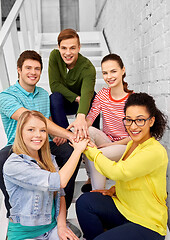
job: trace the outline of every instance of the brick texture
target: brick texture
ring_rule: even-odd
[[[123,59],[127,74],[126,81],[128,82],[130,89],[134,89],[135,92],[146,92],[152,95],[155,99],[158,107],[170,118],[170,0],[113,0],[115,1],[109,0],[105,1],[101,0],[96,0],[96,19],[98,19],[96,30],[104,30],[108,41],[109,46],[112,52],[119,54]],[[170,157],[170,130],[167,129],[164,137],[161,141],[166,148]],[[170,193],[170,167],[169,167],[167,176],[168,180],[167,189],[169,193]],[[170,215],[170,194],[168,195],[169,217]]]

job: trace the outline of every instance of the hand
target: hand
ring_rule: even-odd
[[[70,130],[72,128],[74,128],[75,139],[78,141],[89,137],[88,128],[87,122],[86,122],[85,118],[85,114],[78,113],[77,116],[76,120],[72,123],[69,125],[67,129]]]
[[[71,145],[74,149],[75,150],[79,150],[81,153],[86,149],[87,145],[88,144],[90,140],[88,139],[84,139],[78,142],[76,141],[74,141],[73,140]]]
[[[90,140],[89,139],[88,146],[89,146],[93,148],[94,147],[96,147],[97,149],[97,147],[94,142],[93,142]]]
[[[105,189],[99,190],[101,189],[97,190],[93,190],[90,192],[99,192],[103,194],[103,195],[107,195],[111,197],[116,196],[116,190],[115,186],[113,186],[109,189]]]
[[[67,139],[59,137],[55,137],[54,136],[53,141],[57,146],[59,146],[65,143],[66,141],[67,143]]]
[[[71,240],[78,240],[79,238],[70,230],[72,229],[70,229],[65,226],[58,226],[58,231],[59,239],[62,240],[66,240],[70,239]]]
[[[75,100],[75,102],[78,102],[79,104],[80,100],[80,96],[77,96]]]

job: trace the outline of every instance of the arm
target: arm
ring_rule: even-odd
[[[57,223],[58,233],[60,239],[70,239],[76,240],[80,239],[68,228],[67,229],[66,222],[66,208],[65,197],[61,197],[60,200],[60,207],[59,214],[57,219]]]
[[[53,122],[47,118],[46,117],[47,125],[48,133],[54,136],[56,136],[64,138],[71,140],[74,138],[74,134],[71,132],[57,125]],[[23,107],[20,108],[16,111],[15,112],[11,117],[13,119],[18,121],[18,120],[20,116],[23,112],[24,112],[29,110]]]
[[[20,156],[16,154],[13,153],[7,160],[4,165],[3,169],[4,179],[9,181],[17,185],[29,190],[50,191],[59,191],[60,189],[60,177],[58,172],[54,172],[52,173],[48,171],[41,169],[36,163],[30,162],[31,158],[28,157],[29,160],[24,159]]]
[[[92,106],[89,112],[85,123],[85,115],[83,114],[78,113],[77,115],[77,119],[73,123],[69,125],[68,129],[72,129],[70,128],[74,127],[75,136],[76,138],[80,138],[82,139],[85,135],[85,138],[89,138],[88,127],[92,125],[95,119],[101,111],[101,107],[100,100],[98,94],[94,98]]]
[[[86,118],[87,124],[89,128],[90,125],[91,127],[93,123],[96,118],[102,110],[102,108],[100,100],[100,91],[95,97],[93,101],[92,106]]]
[[[90,107],[90,104],[94,94],[94,89],[96,77],[96,73],[95,69],[93,65],[88,64],[87,67],[82,70],[80,77],[82,79],[81,92],[81,96],[79,104],[79,107],[77,113],[82,113],[86,115],[87,115],[88,112]]]
[[[6,179],[24,188],[28,189],[44,191],[59,191],[61,187],[62,188],[66,187],[67,184],[75,170],[76,166],[79,161],[81,153],[85,150],[89,140],[84,140],[77,143],[73,142],[74,151],[68,160],[62,168],[57,172],[50,172],[46,170],[41,169],[36,163],[29,164],[31,160],[25,161],[24,162],[23,158],[16,154],[11,155],[4,165],[4,174]]]
[[[62,94],[65,98],[71,102],[75,101],[75,100],[78,95],[73,92],[64,85],[64,83],[66,76],[66,68],[65,64],[62,59],[58,50],[54,49],[50,54],[49,61],[48,69],[49,79],[50,88],[52,92],[58,92]]]
[[[129,181],[136,178],[144,176],[151,173],[153,171],[158,168],[163,164],[165,164],[166,154],[165,150],[162,150],[162,148],[157,148],[149,146],[145,146],[143,149],[139,149],[134,152],[124,161],[120,160],[119,162],[114,162],[110,160],[101,153],[98,149],[89,147],[87,148],[89,149],[84,152],[88,159],[94,161],[95,168],[103,175],[113,180]],[[127,151],[126,149],[125,154]]]
[[[86,119],[86,114],[88,113],[92,97],[93,97],[94,93],[94,89],[96,73],[94,66],[91,64],[87,63],[89,66],[87,72],[87,68],[84,68],[81,73],[79,77],[80,78],[82,78],[81,92],[81,96],[78,96],[75,101],[79,103],[79,108],[78,108],[76,120],[72,123],[70,124],[68,129],[74,128],[75,137],[78,139],[88,138],[89,136],[87,123],[85,117]]]
[[[81,155],[81,153],[85,150],[87,145],[89,141],[88,139],[84,139],[84,140],[77,142],[72,142],[74,149],[74,150],[70,157],[63,167],[59,170],[60,180],[60,182],[61,188],[65,188],[72,175],[74,172]]]

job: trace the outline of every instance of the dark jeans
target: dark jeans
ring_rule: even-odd
[[[88,192],[81,195],[76,203],[76,210],[79,223],[84,234],[84,237],[88,240],[114,240],[162,240],[166,237],[161,235],[149,229],[142,226],[129,221],[119,212],[114,203],[111,197],[102,195],[101,193],[92,192]],[[109,229],[105,232],[104,229]]]
[[[50,146],[51,152],[55,157],[56,155],[56,161],[58,165],[60,168],[66,163],[70,156],[73,150],[73,149],[68,143],[64,143],[64,144],[60,146],[55,146],[57,145],[53,142],[50,142]],[[9,203],[9,197],[4,184],[2,169],[5,162],[11,153],[12,153],[11,148],[13,146],[8,146],[0,150],[0,188],[2,191],[4,195],[5,199],[5,204],[7,211],[7,217],[9,217],[10,213],[10,211],[9,211],[11,207]],[[65,197],[66,201],[66,205],[67,209],[68,209],[72,201],[73,196],[74,192],[75,179],[80,165],[81,159],[80,160],[75,171],[68,183],[65,189],[64,189],[66,194]]]
[[[0,189],[2,190],[4,197],[5,204],[7,211],[7,216],[8,218],[10,214],[9,211],[11,207],[9,203],[9,197],[5,187],[3,176],[3,166],[8,157],[11,155],[12,151],[12,146],[10,145],[11,146],[7,146],[0,150]]]
[[[77,114],[78,106],[79,106],[77,102],[70,102],[61,94],[57,92],[54,92],[54,93],[50,95],[50,105],[52,120],[58,125],[64,128],[67,128],[69,125],[68,118],[67,120],[67,115],[72,115]],[[100,113],[95,120],[93,124],[93,126],[99,129],[100,123]],[[90,108],[91,108],[93,100],[96,94],[95,92],[94,95],[91,101],[91,103]]]

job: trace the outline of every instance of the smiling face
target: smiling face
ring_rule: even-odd
[[[41,65],[38,61],[30,59],[26,59],[28,60],[25,60],[22,66],[22,69],[18,68],[19,80],[20,85],[27,91],[29,92],[33,92],[36,84],[39,81],[41,73]]]
[[[117,61],[111,60],[109,60],[102,63],[102,72],[104,80],[108,85],[110,87],[114,87],[118,86],[123,85],[122,80],[122,78],[125,72],[125,68],[123,67],[122,69],[119,65]]]
[[[22,137],[25,144],[31,156],[33,157],[38,155],[38,151],[44,144],[47,138],[47,132],[46,127],[44,122],[38,118],[32,116],[25,124],[22,130]]]
[[[71,39],[62,40],[59,47],[59,51],[61,56],[63,60],[66,64],[69,69],[75,68],[74,67],[76,63],[78,58],[78,54],[80,50],[80,45],[78,43],[78,39],[76,38],[69,38]]]
[[[153,117],[149,119],[150,115],[147,110],[145,106],[129,106],[126,110],[126,119],[133,119],[131,120],[140,119],[147,119],[149,120],[145,121],[145,125],[140,127],[135,124],[135,122],[133,122],[131,126],[126,126],[126,129],[132,139],[137,145],[142,143],[149,139],[151,136],[150,129],[153,125],[155,120],[155,118]]]

